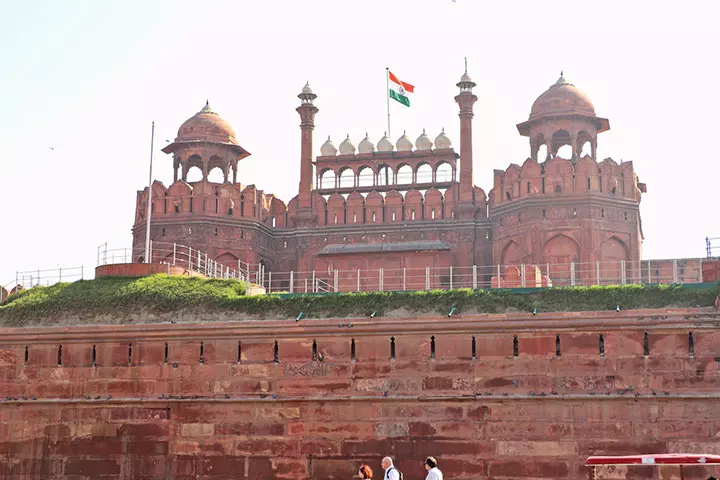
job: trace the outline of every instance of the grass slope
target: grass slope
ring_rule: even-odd
[[[687,286],[669,285],[641,285],[559,288],[519,291],[503,290],[473,290],[465,289],[445,291],[391,292],[303,295],[278,294],[249,297],[245,296],[245,284],[236,281],[156,275],[142,278],[103,278],[29,289],[12,296],[0,305],[0,326],[52,325],[64,319],[72,319],[78,323],[108,323],[101,318],[152,315],[166,316],[183,313],[211,314],[218,313],[235,318],[294,318],[302,310],[305,318],[366,316],[375,310],[379,315],[396,310],[403,310],[409,313],[446,314],[454,305],[458,312],[496,313],[510,311],[585,311],[613,309],[618,305],[623,309],[675,307],[703,307],[712,306],[720,290],[720,284]]]

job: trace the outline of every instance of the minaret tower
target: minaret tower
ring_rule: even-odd
[[[471,92],[476,85],[469,76],[467,70],[467,59],[465,59],[465,71],[457,85],[461,92],[455,98],[460,108],[459,116],[460,118],[460,162],[461,162],[459,186],[459,201],[456,209],[461,217],[468,218],[473,218],[476,209],[474,199],[473,168],[472,143],[472,120],[474,116],[473,110],[473,106],[478,97]]]
[[[304,227],[310,226],[312,222],[312,206],[311,202],[313,175],[313,163],[312,165],[314,119],[315,115],[319,110],[315,107],[313,102],[317,96],[312,91],[308,82],[303,88],[298,97],[301,101],[301,105],[296,109],[300,116],[301,120],[301,162],[300,178],[298,198],[298,208],[295,217],[297,226]]]

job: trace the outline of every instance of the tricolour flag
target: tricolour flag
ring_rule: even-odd
[[[408,83],[400,81],[393,73],[388,71],[389,79],[389,87],[390,85],[389,94],[390,98],[394,99],[405,106],[410,106],[410,102],[408,94],[414,92],[414,86]]]

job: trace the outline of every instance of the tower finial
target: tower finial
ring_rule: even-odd
[[[561,68],[561,75],[559,76],[563,77],[564,76],[564,72]]]
[[[465,73],[466,75],[468,70],[467,67],[467,57],[464,58],[465,68]]]

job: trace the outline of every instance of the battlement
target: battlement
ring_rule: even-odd
[[[497,209],[521,199],[529,197],[547,196],[553,198],[593,194],[603,194],[607,198],[639,203],[641,194],[647,190],[645,184],[639,182],[633,168],[632,162],[617,163],[609,157],[599,163],[587,154],[574,162],[557,156],[541,163],[529,157],[521,167],[513,163],[504,170],[494,170],[494,184],[489,196],[491,209]]]

